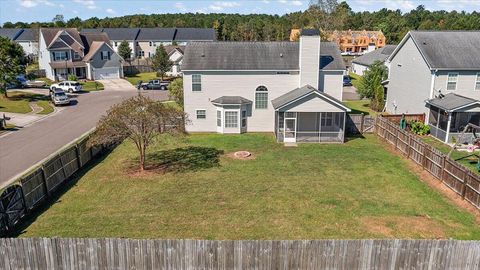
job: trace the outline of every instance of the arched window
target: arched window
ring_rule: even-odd
[[[255,93],[255,109],[267,109],[268,107],[268,89],[264,86],[258,86]]]

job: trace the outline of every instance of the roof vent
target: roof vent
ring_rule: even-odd
[[[280,53],[280,57],[283,58],[283,53]]]
[[[205,57],[205,53],[203,51],[201,54],[201,57]]]

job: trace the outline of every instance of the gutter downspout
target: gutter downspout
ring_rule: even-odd
[[[431,73],[431,81],[430,92],[429,99],[435,98],[434,97],[434,93],[435,77],[438,70],[433,70]],[[429,121],[430,113],[428,112],[425,118],[425,123],[429,123]]]

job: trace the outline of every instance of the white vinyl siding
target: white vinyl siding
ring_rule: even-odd
[[[192,91],[202,91],[201,79],[201,75],[197,74],[193,74],[192,77]]]
[[[206,110],[196,110],[196,118],[199,119],[206,119]]]
[[[456,90],[457,86],[458,76],[460,74],[456,73],[448,73],[447,84],[446,90],[452,91]]]
[[[480,72],[476,74],[475,87],[474,89],[476,90],[480,90]]]
[[[267,109],[268,107],[268,92],[267,88],[263,86],[259,86],[256,90],[255,97],[255,109]]]
[[[226,111],[225,114],[225,128],[237,128],[238,126],[238,112],[236,111]]]

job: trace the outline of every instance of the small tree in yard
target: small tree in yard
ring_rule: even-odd
[[[128,61],[131,60],[132,49],[130,47],[128,42],[124,40],[124,41],[121,42],[118,48],[118,53],[123,59]]]
[[[161,45],[157,47],[155,54],[152,59],[152,65],[153,69],[159,73],[161,77],[162,81],[167,72],[171,70],[173,63],[169,58],[169,57],[163,45]]]
[[[181,78],[176,78],[168,87],[169,95],[170,99],[174,101],[182,108],[184,108],[183,81],[183,79]]]
[[[17,75],[25,73],[25,55],[22,47],[15,42],[11,41],[6,38],[0,37],[0,93],[3,93],[7,98],[8,96],[6,89],[8,83],[15,83]]]
[[[148,147],[157,135],[167,133],[174,134],[183,134],[185,125],[184,121],[185,117],[183,112],[167,104],[155,101],[142,95],[138,95],[113,106],[109,110],[106,116],[102,117],[97,125],[96,131],[88,143],[92,145],[118,143],[126,139],[133,141],[139,153],[139,170],[144,172],[145,168],[146,155]]]
[[[387,79],[388,73],[387,68],[380,62],[378,61],[369,66],[369,68],[364,73],[364,74],[360,80],[359,85],[357,92],[361,98],[367,98],[371,100],[370,107],[374,110],[379,111],[383,109],[384,105],[384,89],[381,83]]]

